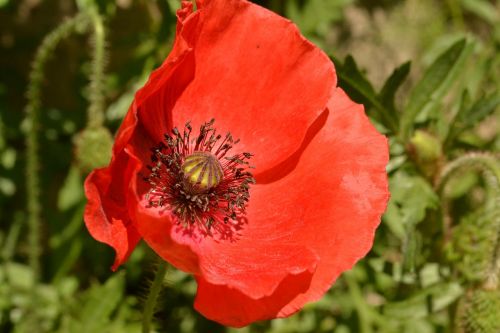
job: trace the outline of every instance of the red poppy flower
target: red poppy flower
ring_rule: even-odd
[[[110,166],[92,172],[84,183],[88,202],[85,213],[86,226],[94,238],[113,247],[116,252],[115,269],[125,261],[141,238],[165,260],[182,270],[194,274],[199,285],[194,307],[206,317],[229,326],[244,326],[254,321],[289,316],[303,307],[305,303],[319,299],[329,288],[341,272],[349,269],[368,252],[388,198],[385,168],[388,158],[387,140],[376,131],[364,114],[363,107],[352,102],[341,89],[337,88],[334,66],[323,52],[302,37],[293,24],[267,10],[243,0],[199,0],[195,12],[190,2],[184,2],[178,13],[177,32],[173,50],[160,68],[153,72],[145,86],[139,91],[117,134]]]

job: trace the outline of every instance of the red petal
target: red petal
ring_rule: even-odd
[[[235,289],[253,299],[258,299],[274,293],[283,279],[290,275],[296,275],[314,272],[318,259],[314,253],[299,243],[282,241],[288,231],[281,235],[269,232],[269,227],[273,222],[271,218],[262,217],[260,221],[252,221],[245,228],[241,238],[232,240],[221,241],[208,236],[202,236],[194,230],[187,229],[181,225],[173,225],[167,212],[163,213],[151,208],[145,208],[147,202],[143,201],[137,205],[136,217],[139,232],[148,244],[165,260],[182,270],[202,276],[208,283],[216,285],[223,285],[229,288]]]
[[[170,217],[170,212],[165,209],[148,207],[148,202],[144,196],[129,195],[129,206],[138,231],[151,248],[165,260],[182,270],[203,276],[206,281],[212,284],[225,286],[236,289],[252,298],[258,299],[273,293],[283,279],[290,275],[297,275],[306,272],[310,275],[314,270],[318,259],[316,255],[306,248],[292,242],[274,242],[279,238],[273,233],[269,233],[268,227],[273,223],[272,219],[268,219],[264,216],[260,221],[256,221],[245,226],[241,236],[235,234],[234,239],[222,241],[217,238],[204,235],[196,228],[187,229],[182,225],[173,224]],[[132,186],[131,193],[145,193],[148,185],[141,179],[139,174],[132,172],[130,180]],[[132,140],[130,145],[126,149],[127,153],[140,164],[142,149]],[[287,230],[281,236],[286,237]]]
[[[199,16],[197,13],[191,14],[192,10],[192,3],[187,1],[182,1],[182,7],[177,14],[178,18],[177,31],[176,37],[173,48],[169,55],[160,67],[151,73],[147,83],[136,93],[134,104],[138,110],[138,118],[155,144],[163,141],[163,135],[172,129],[172,109],[180,95],[184,90],[186,86],[193,78],[195,66],[192,45],[197,36],[193,33],[196,28]]]
[[[197,303],[197,309],[209,318],[233,326],[240,326],[256,320],[275,317],[287,317],[303,307],[305,303],[319,299],[330,287],[341,272],[349,269],[368,252],[372,245],[375,230],[379,223],[389,197],[385,167],[388,161],[388,151],[387,140],[375,130],[363,112],[363,107],[352,102],[341,89],[336,89],[328,105],[329,113],[324,126],[303,151],[302,155],[291,173],[274,182],[253,187],[247,216],[250,226],[257,225],[262,228],[262,235],[274,238],[269,249],[263,250],[271,253],[282,245],[294,244],[306,247],[320,258],[307,291],[298,294],[284,306],[282,295],[276,292],[270,296],[259,300],[252,299],[242,300],[243,296],[234,297],[233,291],[200,283],[199,294],[203,296]],[[268,313],[239,308],[240,304],[251,304],[256,307],[272,308]],[[219,297],[210,304],[204,295],[210,295],[216,289]],[[296,288],[295,282],[284,280],[279,288]],[[277,311],[268,305],[274,301],[282,308]],[[293,265],[293,261],[283,262],[282,266]],[[219,307],[225,310],[216,311]]]
[[[308,127],[324,109],[336,80],[333,66],[327,56],[319,49],[303,38],[292,23],[263,8],[246,1],[210,0],[198,2],[198,11],[191,15],[181,30],[183,38],[194,51],[193,63],[186,60],[179,69],[187,78],[194,69],[192,80],[177,100],[165,94],[173,88],[165,82],[143,107],[149,109],[144,113],[150,115],[145,124],[158,127],[169,128],[165,122],[171,114],[174,126],[181,127],[190,120],[194,128],[211,119],[216,118],[216,126],[221,133],[231,132],[235,138],[241,138],[239,149],[256,154],[252,162],[260,172],[282,161],[293,153],[302,140]],[[174,102],[175,106],[170,115],[169,104]]]
[[[96,170],[87,177],[85,184],[85,190],[88,201],[84,217],[88,230],[94,238],[113,247],[116,252],[116,258],[113,267],[113,271],[127,259],[140,237],[132,223],[128,210],[130,206],[127,201],[135,198],[128,197],[132,175],[135,177],[141,164],[130,158],[124,149],[132,142],[139,157],[149,159],[149,148],[160,141],[164,133],[171,128],[171,121],[170,117],[149,111],[147,106],[152,94],[166,102],[163,106],[167,109],[172,106],[185,85],[191,80],[193,70],[189,70],[190,66],[181,67],[180,64],[188,62],[192,63],[192,50],[189,49],[184,35],[180,34],[176,39],[172,52],[159,69],[152,73],[146,85],[137,92],[135,99],[118,132],[113,149],[113,156],[110,165],[106,168]],[[182,7],[178,12],[178,31],[182,30],[184,23],[190,19],[192,10],[192,3],[183,0]],[[158,90],[165,85],[172,88]]]
[[[192,15],[193,4],[189,1],[182,1],[182,7],[178,10],[177,15],[178,19],[177,24],[177,32],[173,47],[169,55],[158,69],[152,72],[146,84],[136,93],[135,100],[137,106],[141,106],[143,102],[163,88],[166,82],[171,75],[172,68],[175,68],[178,63],[183,61],[186,56],[191,52],[190,46],[193,42],[192,39],[196,37],[184,32],[184,26],[188,20],[192,20],[196,21],[197,14]],[[188,31],[193,29],[187,29]]]
[[[85,209],[84,218],[87,228],[92,236],[97,240],[107,244],[115,249],[116,255],[112,269],[116,270],[118,266],[125,262],[140,239],[140,237],[136,230],[131,224],[127,209],[126,200],[126,187],[128,183],[122,180],[129,178],[134,169],[129,167],[128,158],[125,154],[120,154],[114,160],[109,167],[95,170],[88,176],[85,182],[85,192],[88,202]]]
[[[189,120],[195,127],[215,116],[217,129],[222,133],[229,131],[243,141],[238,149],[255,153],[257,158],[251,161],[261,171],[285,159],[297,149],[309,126],[325,108],[335,81],[333,65],[324,53],[304,39],[293,24],[269,11],[245,1],[212,0],[199,2],[198,11],[187,18],[178,33],[193,50],[194,57],[189,53],[183,61],[177,62],[176,70],[183,75],[161,74],[160,69],[157,77],[164,82],[149,86],[157,89],[140,103],[139,120],[151,135],[161,141],[161,136],[168,128],[167,119],[172,114],[174,126],[182,126]],[[203,240],[179,226],[172,227],[168,215],[162,215],[137,201],[135,219],[139,232],[152,248],[165,259],[181,269],[201,275],[210,283],[233,287],[253,298],[259,298],[272,293],[286,276],[314,270],[317,257],[303,246],[292,243],[272,245],[276,236],[267,229],[274,222],[263,215],[262,220],[245,227],[244,236],[235,243],[215,241],[209,238]],[[183,83],[187,82],[191,74],[195,75],[185,88],[176,81],[180,75]],[[139,152],[130,147],[130,152],[137,157]],[[178,99],[174,97],[184,88]]]
[[[208,284],[202,277],[197,276],[198,290],[195,301],[194,307],[204,315],[205,317],[215,319],[220,323],[227,326],[238,327],[243,327],[254,321],[271,319],[275,318],[281,309],[299,294],[307,291],[309,285],[311,280],[311,272],[307,271],[296,275],[288,275],[279,285],[271,296],[264,297],[257,300],[250,298],[237,290],[225,286]]]

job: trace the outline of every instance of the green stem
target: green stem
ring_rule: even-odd
[[[453,161],[447,164],[439,176],[437,184],[437,188],[444,203],[446,200],[446,186],[449,180],[461,170],[475,168],[483,172],[484,178],[489,189],[490,198],[489,205],[485,207],[490,213],[492,217],[492,238],[491,250],[488,254],[489,262],[489,268],[485,275],[485,283],[489,285],[492,290],[498,288],[498,281],[495,279],[500,272],[500,161],[497,155],[486,153],[470,153],[460,157]]]
[[[346,272],[342,275],[347,285],[350,296],[359,317],[360,331],[362,333],[370,333],[376,331],[380,331],[384,332],[388,331],[387,322],[380,314],[380,313],[367,303],[357,280],[356,279],[354,270],[352,271]]]
[[[358,285],[351,272],[347,272],[344,276],[346,282],[349,289],[349,293],[354,304],[356,308],[358,316],[359,316],[358,321],[360,325],[360,333],[369,333],[373,332],[371,324],[370,316],[361,291]]]
[[[92,66],[92,71],[89,86],[89,96],[88,121],[87,128],[98,128],[102,126],[104,122],[104,71],[106,59],[106,32],[101,15],[95,10],[90,10],[89,15],[91,18],[93,26],[93,43]]]
[[[163,283],[168,267],[168,265],[165,261],[161,260],[157,269],[155,277],[153,282],[150,288],[149,293],[147,297],[144,309],[142,327],[142,333],[150,333],[151,323],[155,308],[158,296],[162,289]]]
[[[39,158],[38,154],[39,150],[38,133],[40,124],[41,89],[44,78],[43,71],[48,60],[55,50],[60,41],[68,36],[86,23],[86,16],[81,14],[63,23],[45,37],[43,41],[37,50],[32,66],[29,78],[29,83],[27,93],[27,104],[25,109],[26,115],[26,122],[28,126],[26,130],[26,182],[28,219],[29,231],[29,261],[34,277],[34,286],[39,278],[40,272],[40,265],[39,261],[40,253],[40,218],[41,214],[40,193],[40,181],[38,172],[40,167]]]
[[[497,181],[500,186],[500,168],[497,156],[487,153],[469,153],[462,156],[447,164],[443,169],[438,179],[437,183],[437,187],[439,191],[443,191],[447,183],[456,173],[456,172],[466,168],[474,167],[491,172]]]
[[[452,18],[453,23],[456,29],[463,30],[465,26],[463,16],[461,5],[458,0],[447,0],[447,4],[450,10]]]

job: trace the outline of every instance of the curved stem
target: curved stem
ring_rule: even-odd
[[[87,128],[98,128],[102,126],[104,122],[104,70],[106,59],[106,32],[101,15],[94,9],[89,11],[93,26],[93,43],[92,66],[92,71],[89,86],[89,98],[90,104],[88,110],[88,119]]]
[[[497,181],[497,183],[500,187],[500,169],[498,159],[498,157],[492,154],[486,153],[469,153],[462,156],[447,164],[443,169],[438,179],[437,184],[438,191],[442,191],[449,180],[455,173],[465,167],[474,167],[479,168],[482,170],[489,170],[493,174]]]
[[[489,260],[489,268],[485,275],[485,285],[487,289],[495,289],[499,286],[497,277],[500,272],[500,160],[497,155],[486,153],[469,153],[458,158],[450,163],[444,168],[439,177],[437,183],[437,188],[442,198],[442,202],[446,202],[446,186],[448,182],[458,171],[468,168],[475,168],[480,170],[483,174],[487,185],[490,191],[491,198],[487,207],[492,217],[492,233],[491,250],[488,254]],[[451,228],[451,223],[448,221],[446,226],[447,217],[445,217],[445,228]]]
[[[165,261],[161,260],[157,269],[155,277],[153,282],[150,288],[146,301],[144,309],[142,327],[142,333],[150,333],[151,323],[155,308],[158,296],[162,289],[164,278],[168,268],[168,265]]]
[[[29,258],[30,266],[33,272],[35,284],[39,277],[40,273],[40,265],[39,261],[40,253],[40,217],[41,213],[40,194],[39,163],[38,150],[39,152],[38,134],[40,119],[39,111],[41,104],[41,88],[44,77],[43,72],[45,65],[60,41],[68,36],[86,23],[86,15],[80,14],[63,23],[45,37],[43,41],[37,50],[33,63],[29,78],[29,83],[27,91],[26,120],[28,127],[26,130],[26,181],[28,221],[29,229]]]

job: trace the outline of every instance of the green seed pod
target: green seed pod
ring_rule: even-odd
[[[222,167],[216,156],[208,152],[195,152],[186,157],[181,167],[184,177],[186,188],[190,193],[200,193],[208,191],[210,189],[219,185],[223,177],[223,172]]]
[[[90,172],[94,169],[104,167],[110,162],[113,142],[113,137],[107,128],[103,127],[97,128],[86,128],[76,136],[74,140],[76,160],[79,167],[84,173]]]

